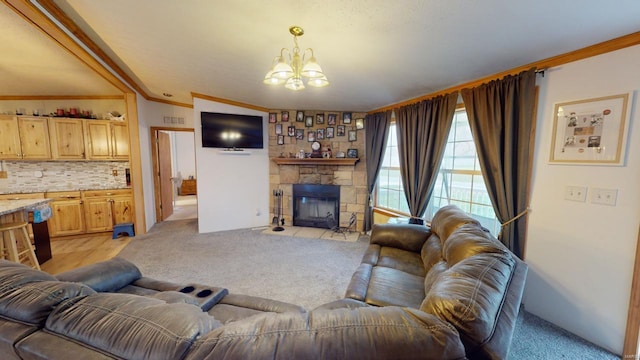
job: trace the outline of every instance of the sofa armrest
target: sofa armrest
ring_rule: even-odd
[[[366,297],[371,276],[372,270],[373,268],[371,264],[365,263],[361,263],[356,270],[352,277],[348,286],[345,294],[345,298],[352,299],[360,301],[364,301]]]
[[[133,263],[121,258],[113,258],[113,259],[85,266],[61,273],[55,276],[59,281],[76,282],[87,285],[97,292],[114,292],[143,277],[140,271]]]
[[[431,234],[430,228],[423,225],[411,224],[374,224],[371,234],[370,243],[382,246],[392,247],[400,249],[419,253],[424,243]]]

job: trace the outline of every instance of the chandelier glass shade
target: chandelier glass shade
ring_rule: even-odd
[[[266,73],[263,83],[271,85],[278,85],[285,84],[285,88],[296,91],[304,89],[305,85],[303,81],[303,77],[307,79],[307,85],[317,87],[327,86],[329,82],[316,60],[312,49],[308,48],[301,53],[297,40],[298,36],[304,35],[304,30],[297,26],[290,26],[289,31],[294,37],[294,47],[292,51],[282,47],[280,55],[274,58],[271,69]]]

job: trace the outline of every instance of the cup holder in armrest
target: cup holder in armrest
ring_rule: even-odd
[[[211,287],[197,284],[190,284],[178,290],[179,292],[187,294],[194,297],[198,303],[201,309],[205,312],[209,310],[221,300],[224,296],[228,295],[228,290],[224,288]]]
[[[192,293],[195,289],[195,287],[191,286],[187,286],[179,290],[179,292],[187,294]]]

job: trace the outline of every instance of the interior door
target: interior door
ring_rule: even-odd
[[[173,186],[171,156],[171,147],[169,134],[162,131],[158,131],[158,157],[159,177],[161,204],[161,220],[163,221],[173,214]]]

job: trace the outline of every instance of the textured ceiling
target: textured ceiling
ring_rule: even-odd
[[[165,92],[175,95],[169,100],[190,103],[193,92],[269,108],[320,109],[367,111],[403,101],[546,58],[639,31],[640,0],[560,0],[514,1],[505,0],[391,1],[370,0],[254,1],[186,0],[176,1],[162,0],[53,0],[73,20],[152,97],[162,98]],[[306,33],[298,40],[301,48],[312,47],[331,84],[324,88],[310,88],[297,92],[262,84],[262,79],[282,47],[292,48],[293,42],[287,28],[292,25],[302,26]],[[114,92],[107,84],[88,84],[81,78],[88,75],[76,63],[64,68],[61,62],[55,61],[51,72],[49,58],[63,60],[63,54],[56,54],[55,46],[45,46],[44,50],[35,48],[34,35],[15,35],[21,41],[13,41],[3,29],[0,39],[11,43],[11,47],[31,48],[17,53],[12,67],[20,68],[19,55],[34,60],[26,68],[43,80],[55,77],[67,92]],[[12,23],[11,32],[30,32],[27,26]],[[49,81],[42,81],[41,92],[51,93]],[[38,54],[46,52],[47,62],[37,62]],[[12,74],[15,78],[29,78],[22,68],[22,73]],[[29,79],[30,86],[37,79]]]

